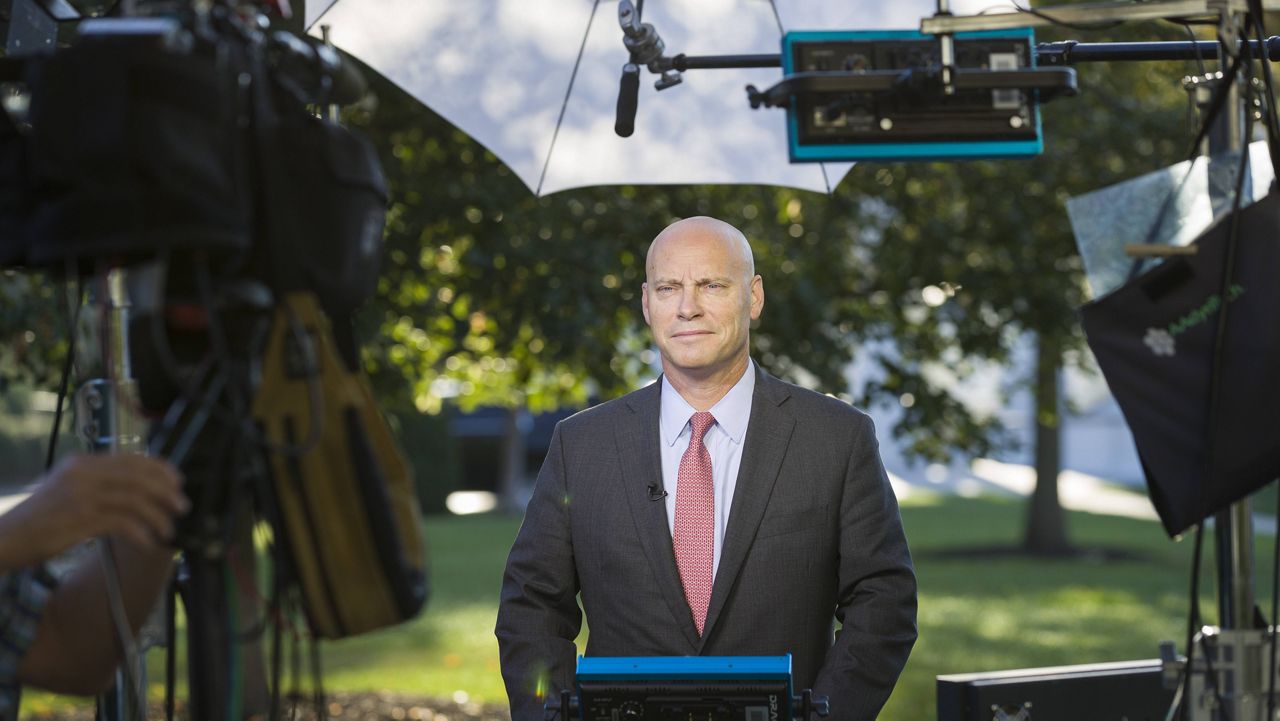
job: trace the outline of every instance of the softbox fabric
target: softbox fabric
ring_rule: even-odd
[[[1213,226],[1195,241],[1196,254],[1169,259],[1082,309],[1082,320],[1089,344],[1132,431],[1154,505],[1168,534],[1175,535],[1266,484],[1280,473],[1280,282],[1280,195],[1275,192],[1239,212],[1232,281],[1223,289],[1223,277],[1231,231],[1230,216]],[[1223,306],[1228,314],[1219,368],[1214,368],[1214,345]],[[1219,384],[1216,408],[1210,406],[1215,373]]]

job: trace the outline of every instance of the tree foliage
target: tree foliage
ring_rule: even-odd
[[[56,389],[69,346],[70,329],[68,300],[57,292],[58,285],[42,274],[23,273],[0,270],[0,393],[12,384]]]
[[[1083,357],[1075,310],[1085,299],[1082,270],[1063,207],[1065,198],[1180,160],[1188,138],[1180,78],[1194,67],[1185,64],[1115,63],[1079,66],[1081,96],[1043,107],[1047,153],[1033,160],[857,165],[833,196],[764,187],[617,187],[564,192],[538,199],[488,151],[385,81],[374,81],[374,100],[348,112],[348,121],[371,136],[380,151],[391,188],[384,270],[376,296],[359,318],[367,365],[388,408],[437,412],[449,398],[466,408],[489,403],[544,409],[618,395],[653,374],[656,360],[640,315],[639,295],[646,244],[670,220],[700,213],[720,217],[740,227],[752,241],[767,297],[764,316],[753,333],[753,356],[772,372],[836,395],[850,393],[847,368],[854,358],[870,358],[878,368],[854,399],[865,406],[887,398],[904,409],[895,431],[915,454],[941,459],[953,451],[984,453],[1003,442],[997,419],[974,414],[953,391],[983,361],[1007,361],[1018,337],[1029,331],[1051,340],[1068,364]],[[0,324],[8,355],[47,385],[56,366],[58,324],[48,284],[5,276]],[[1176,39],[1180,30],[1144,24],[1131,37]],[[34,339],[53,356],[23,351]]]
[[[369,344],[365,360],[387,394],[401,393],[408,383],[415,406],[433,412],[450,396],[465,408],[487,403],[524,404],[538,410],[621,394],[652,374],[656,360],[641,318],[639,295],[648,240],[673,219],[699,214],[719,216],[742,228],[754,245],[758,271],[766,278],[766,315],[753,335],[757,358],[773,371],[834,392],[845,391],[844,370],[852,356],[852,326],[833,299],[849,296],[864,270],[828,215],[839,210],[820,196],[778,188],[650,187],[594,188],[536,199],[499,161],[461,133],[392,88],[379,85],[376,109],[352,118],[380,140],[393,197],[388,219],[386,269],[375,301],[364,317]]]
[[[356,124],[377,138],[394,195],[388,223],[386,274],[365,320],[372,343],[365,357],[388,395],[402,394],[407,382],[416,407],[435,411],[449,395],[466,407],[484,403],[523,404],[539,409],[620,394],[651,373],[654,360],[640,314],[638,295],[647,243],[668,221],[697,213],[719,216],[742,228],[753,244],[767,299],[765,314],[753,333],[753,355],[772,372],[837,395],[850,392],[845,370],[854,357],[873,357],[878,368],[856,400],[865,405],[888,398],[904,408],[896,432],[915,454],[940,460],[955,450],[985,454],[1006,441],[996,418],[977,415],[955,396],[955,387],[985,361],[1006,362],[1019,338],[1029,331],[1043,337],[1071,364],[1084,358],[1075,311],[1086,299],[1082,268],[1065,214],[1065,198],[1181,160],[1188,137],[1180,79],[1193,68],[1185,64],[1117,63],[1079,66],[1081,95],[1043,106],[1047,153],[1033,160],[857,165],[832,197],[778,188],[744,187],[623,187],[564,192],[538,200],[486,150],[388,84],[377,85],[376,106],[351,115]],[[1129,35],[1169,40],[1182,31],[1144,24]]]
[[[872,392],[910,393],[915,402],[907,409],[900,430],[918,451],[937,458],[975,432],[990,439],[991,423],[968,416],[931,379],[963,379],[977,360],[1006,361],[1021,336],[1032,332],[1068,364],[1079,365],[1085,356],[1075,310],[1087,300],[1082,266],[1065,211],[1065,199],[1182,160],[1189,141],[1185,110],[1187,99],[1178,84],[1194,66],[1170,63],[1111,63],[1078,65],[1080,96],[1043,106],[1046,153],[1031,160],[912,165],[859,166],[840,192],[872,199],[892,209],[891,219],[868,245],[868,260],[877,271],[874,290],[888,295],[887,333],[896,340],[885,377]],[[1170,30],[1147,24],[1119,36],[1170,39]],[[932,305],[938,298],[937,288],[947,297],[944,303]],[[1011,379],[1010,389],[1028,379]],[[1057,425],[1056,417],[1037,419]]]

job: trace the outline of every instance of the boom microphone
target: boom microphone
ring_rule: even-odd
[[[638,102],[639,74],[639,67],[633,63],[626,63],[623,68],[616,111],[615,133],[621,137],[630,137],[634,131],[634,125]]]

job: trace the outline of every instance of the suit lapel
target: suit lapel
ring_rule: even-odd
[[[785,385],[758,369],[747,433],[721,555],[713,586],[704,635],[697,645],[709,637],[740,572],[763,516],[788,446],[794,426],[794,418],[779,408],[790,396]]]
[[[670,608],[673,618],[681,619],[680,632],[693,650],[700,643],[678,574],[664,500],[650,500],[649,485],[662,486],[659,424],[660,381],[628,397],[626,403],[631,412],[620,418],[616,431],[616,442],[620,453],[624,491],[646,556],[656,578],[662,596]]]

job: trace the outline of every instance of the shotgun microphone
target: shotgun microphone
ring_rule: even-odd
[[[634,131],[634,125],[638,102],[639,74],[639,66],[633,63],[627,63],[623,67],[616,110],[615,133],[621,137],[630,137]]]

